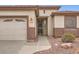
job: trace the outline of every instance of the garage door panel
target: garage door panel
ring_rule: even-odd
[[[15,22],[13,18],[13,21],[9,22],[1,22],[0,20],[0,40],[26,40],[27,38],[27,22],[28,21],[24,22],[19,21],[21,22],[16,21]],[[25,18],[25,20],[26,20],[26,19]]]

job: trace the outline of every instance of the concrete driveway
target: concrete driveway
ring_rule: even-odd
[[[38,42],[27,42],[23,40],[0,40],[0,54],[31,54],[37,51],[44,50],[50,48],[51,46],[48,41],[47,37],[39,37],[38,40],[39,38]]]
[[[25,41],[19,40],[0,40],[0,54],[4,54],[13,53],[19,53],[19,52],[24,45]]]

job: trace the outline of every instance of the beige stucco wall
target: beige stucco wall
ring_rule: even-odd
[[[54,16],[54,27],[57,28],[64,28],[64,16]]]
[[[45,15],[43,11],[45,9],[40,9],[39,12],[39,16],[50,16],[52,12],[56,12],[58,10],[52,10],[48,9],[50,10],[46,9],[45,11]]]
[[[35,22],[34,24],[35,20],[35,12],[33,11],[0,11],[0,15],[7,16],[5,15],[9,16],[14,15],[15,16],[19,15],[17,16],[23,15],[21,16],[25,15],[23,16],[29,16],[29,20],[31,17],[33,19],[33,23],[28,25],[31,27],[35,27]]]
[[[48,36],[54,35],[53,34],[53,28],[54,24],[53,21],[53,17],[49,16],[48,19]]]
[[[79,28],[79,16],[77,16],[77,28]]]

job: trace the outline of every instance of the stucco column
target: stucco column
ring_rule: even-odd
[[[28,28],[27,37],[27,41],[36,41],[36,18],[34,17],[29,17],[28,22]]]
[[[48,18],[48,36],[52,36],[53,34],[53,19],[50,15]]]

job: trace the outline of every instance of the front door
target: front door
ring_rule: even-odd
[[[38,27],[37,32],[38,30],[38,35],[45,35],[46,36],[48,32],[47,31],[47,19],[38,19],[37,22],[37,29]]]

